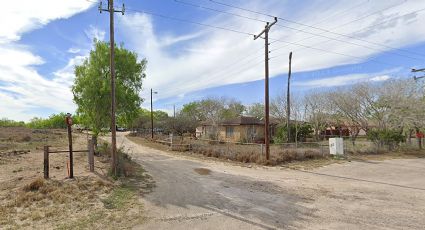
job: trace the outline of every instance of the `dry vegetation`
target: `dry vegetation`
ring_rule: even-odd
[[[221,143],[210,143],[203,141],[198,141],[192,140],[191,143],[192,148],[191,151],[185,151],[186,154],[199,155],[212,158],[226,160],[230,160],[243,163],[253,163],[265,165],[277,165],[294,161],[300,162],[305,160],[327,158],[320,150],[309,148],[287,149],[272,145],[270,157],[270,161],[266,161],[264,153],[262,155],[260,145],[245,145]],[[130,140],[144,145],[153,148],[165,151],[170,151],[170,146],[151,141],[147,138],[139,137],[129,136]],[[190,143],[186,141],[179,141],[176,143],[183,144]],[[177,148],[173,148],[174,151]]]
[[[50,180],[43,179],[43,163],[42,150],[36,150],[46,143],[43,137],[48,136],[48,143],[61,149],[66,149],[66,133],[61,130],[34,131],[24,128],[7,128],[11,135],[6,134],[3,127],[0,134],[3,146],[1,157],[3,163],[0,167],[0,221],[0,229],[82,229],[103,228],[107,229],[128,228],[144,221],[143,212],[143,206],[139,198],[142,194],[151,190],[153,183],[149,175],[138,165],[127,158],[123,158],[126,177],[118,180],[113,180],[107,176],[109,166],[108,160],[101,156],[95,157],[95,173],[89,173],[87,165],[87,157],[85,153],[75,153],[74,158],[75,165],[74,170],[75,179],[67,179],[66,168],[67,154],[55,154],[50,157]],[[86,136],[74,134],[74,149],[86,149]],[[25,147],[32,151],[24,153],[17,152],[16,150]],[[23,137],[32,141],[24,141]]]
[[[425,157],[425,151],[399,148],[397,151],[387,152],[371,150],[369,141],[365,144],[357,143],[356,152],[351,148],[348,154],[343,157],[334,157],[329,155],[328,146],[322,148],[315,146],[304,146],[297,148],[286,148],[282,146],[271,145],[270,160],[266,161],[264,154],[261,153],[261,147],[258,145],[246,145],[222,143],[191,140],[190,142],[192,147],[191,151],[180,151],[188,155],[202,156],[214,159],[225,160],[232,160],[230,161],[252,164],[269,165],[273,166],[278,165],[291,168],[297,168],[310,169],[336,163],[341,163],[349,161],[378,160],[382,160],[398,158],[420,158]],[[149,138],[129,136],[130,140],[149,147],[165,151],[170,151],[170,146],[152,141]],[[174,143],[183,144],[189,144],[188,140],[182,140],[176,138]]]

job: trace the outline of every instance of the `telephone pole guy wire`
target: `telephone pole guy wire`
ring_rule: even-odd
[[[114,7],[113,0],[108,0],[108,8],[106,9],[102,8],[102,2],[100,2],[99,7],[99,12],[102,13],[102,11],[108,11],[110,18],[110,63],[111,85],[111,140],[112,148],[111,159],[111,163],[112,175],[117,176],[117,172],[118,160],[117,156],[116,137],[116,111],[115,113],[116,108],[115,87],[115,64],[114,59],[115,55],[114,44],[115,46],[114,39],[114,12],[120,12],[123,16],[125,11],[124,3],[121,10],[115,10]]]

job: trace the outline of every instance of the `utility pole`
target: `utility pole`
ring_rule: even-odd
[[[290,106],[290,89],[291,71],[291,66],[292,56],[292,52],[290,52],[289,57],[289,70],[288,74],[287,91],[287,140],[289,144],[290,140]],[[297,139],[297,137],[294,138]]]
[[[103,11],[108,11],[110,15],[110,63],[111,85],[111,138],[112,148],[111,159],[112,157],[111,163],[112,173],[115,177],[117,175],[117,171],[118,161],[117,157],[116,136],[116,124],[115,109],[116,105],[115,90],[115,65],[114,58],[115,54],[114,49],[114,12],[121,12],[123,16],[125,11],[124,3],[121,10],[115,10],[113,0],[108,0],[108,8],[106,9],[102,8],[102,2],[100,2],[99,8],[100,14]]]
[[[416,134],[418,142],[418,145],[419,149],[422,149],[422,142],[423,134],[419,131],[418,127],[416,130]],[[412,69],[411,71],[412,73],[421,72],[425,72],[425,68],[421,68],[423,69]],[[425,75],[423,76],[418,77],[414,76],[414,79],[415,81],[422,78],[425,78]]]
[[[419,72],[425,72],[425,68],[421,69],[412,69],[411,71],[412,73]],[[423,76],[418,77],[414,76],[414,80],[419,80],[417,79],[425,78],[425,75]]]
[[[258,38],[263,34],[265,35],[265,39],[264,37],[265,43],[265,125],[264,130],[265,128],[264,134],[266,149],[266,160],[269,160],[270,153],[269,128],[269,49],[268,34],[271,27],[276,23],[277,23],[277,17],[274,17],[274,22],[270,24],[268,21],[266,24],[265,29],[258,34],[259,35],[254,35],[254,41]]]
[[[153,92],[153,90],[151,87],[151,95],[150,93],[151,99],[151,106],[150,104],[151,108],[151,137],[153,140],[154,136],[154,132],[153,117],[153,93],[157,94],[157,92]]]

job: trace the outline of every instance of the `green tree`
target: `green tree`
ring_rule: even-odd
[[[250,116],[256,117],[260,119],[264,118],[265,109],[264,108],[264,104],[260,103],[255,103],[247,107],[247,112],[246,114]]]
[[[74,100],[78,107],[77,112],[81,120],[84,125],[91,128],[95,135],[99,134],[103,128],[110,128],[110,117],[111,99],[110,95],[111,89],[110,82],[109,43],[94,40],[94,48],[90,53],[89,57],[80,65],[75,67],[75,80],[72,89]],[[139,95],[141,89],[147,62],[146,59],[139,61],[136,53],[125,49],[122,45],[115,48],[116,93],[116,113],[117,119],[121,125],[130,126],[138,115],[139,109],[142,99]]]
[[[0,118],[0,127],[21,127],[25,126],[25,123],[22,121],[18,121],[10,120],[6,118],[2,118],[1,120]]]
[[[295,142],[295,136],[297,136],[297,141],[305,141],[307,137],[311,135],[313,132],[313,130],[310,124],[306,123],[302,123],[300,124],[296,124],[298,125],[292,124],[290,126],[290,130],[291,138],[290,142]],[[277,127],[276,134],[273,138],[274,143],[283,143],[287,141],[287,125],[285,124],[281,124]]]

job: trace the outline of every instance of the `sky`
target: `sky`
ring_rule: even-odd
[[[266,22],[274,22],[273,16],[277,17],[277,23],[270,28],[269,37],[270,94],[272,98],[286,91],[289,52],[293,52],[292,65],[291,91],[297,98],[312,90],[327,90],[364,81],[379,83],[391,79],[412,77],[411,68],[425,68],[425,5],[423,0],[391,0],[383,1],[361,0],[352,1],[312,0],[307,1],[273,0],[143,0],[117,0],[114,5],[119,10],[125,3],[125,15],[115,13],[115,42],[138,54],[139,59],[146,58],[148,63],[141,96],[144,100],[142,107],[148,108],[150,104],[150,88],[158,92],[153,99],[154,108],[171,113],[174,105],[179,110],[185,103],[209,97],[225,97],[234,98],[247,105],[264,101],[264,39],[253,40],[253,35],[262,32]],[[3,12],[0,16],[0,108],[0,118],[27,121],[34,117],[47,117],[53,113],[76,111],[71,90],[74,77],[74,66],[82,63],[93,47],[93,39],[109,41],[109,17],[107,12],[98,12],[99,0],[56,0],[22,1],[3,1]],[[103,7],[108,3],[104,0]]]

